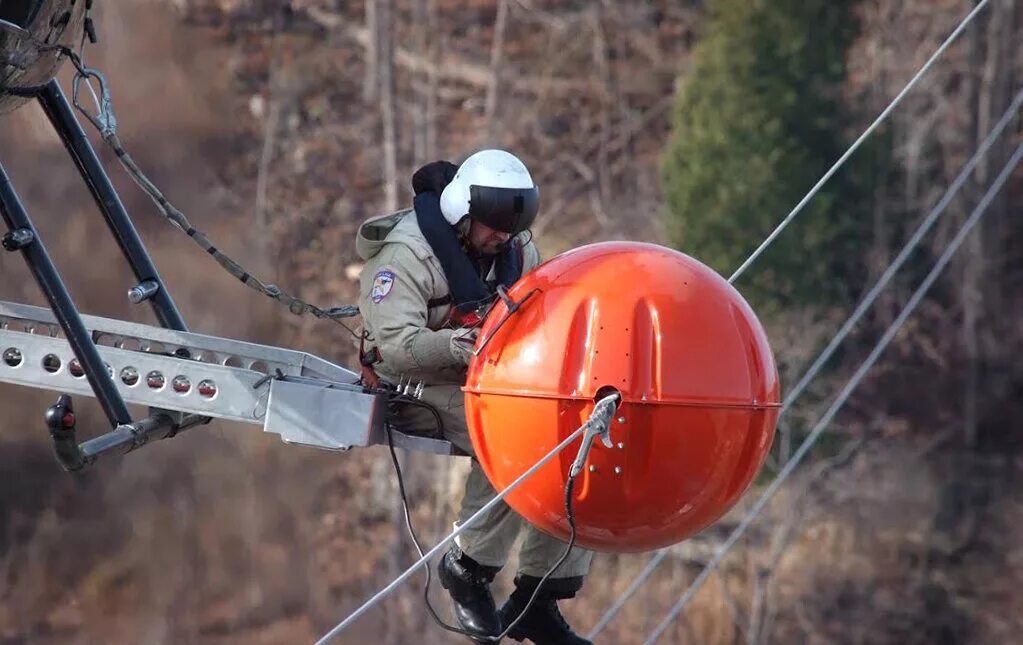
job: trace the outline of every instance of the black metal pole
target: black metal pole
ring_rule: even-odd
[[[4,239],[4,247],[9,250],[20,250],[64,332],[73,351],[84,369],[87,379],[104,411],[113,426],[131,423],[131,415],[108,373],[105,365],[68,292],[17,194],[2,164],[0,164],[0,211],[11,232]]]
[[[155,283],[156,289],[142,289],[139,293],[144,293],[149,297],[141,298],[131,298],[133,302],[148,299],[160,324],[164,327],[187,332],[187,327],[147,251],[118,195],[57,81],[52,79],[39,94],[40,103],[70,154],[102,213],[122,252],[128,261],[140,285],[150,287]]]

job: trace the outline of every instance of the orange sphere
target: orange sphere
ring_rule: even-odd
[[[590,245],[559,255],[531,272],[508,291],[515,302],[534,292],[499,328],[508,311],[503,302],[494,307],[481,330],[478,343],[493,337],[471,364],[464,395],[470,434],[480,465],[498,491],[506,487],[586,421],[599,395],[616,389],[622,399],[611,426],[612,449],[595,440],[583,471],[576,479],[573,507],[579,544],[592,549],[621,552],[649,550],[679,542],[713,523],[733,506],[759,471],[773,439],[779,408],[779,378],[767,338],[757,318],[740,294],[709,267],[679,252],[652,244],[613,242]],[[570,532],[564,508],[564,486],[581,441],[574,442],[507,497],[507,502],[535,527],[567,541]]]

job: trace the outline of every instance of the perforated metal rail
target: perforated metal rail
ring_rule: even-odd
[[[365,391],[353,372],[308,353],[83,314],[82,319],[107,368],[107,373],[125,402],[165,410],[259,425],[288,442],[335,450],[386,443],[384,432],[384,396]],[[48,309],[0,301],[0,381],[72,394],[93,396],[92,390],[53,313]],[[393,432],[396,446],[441,454],[457,453],[447,441]]]

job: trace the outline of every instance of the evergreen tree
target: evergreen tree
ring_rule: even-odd
[[[662,171],[672,244],[729,276],[844,151],[841,93],[845,77],[844,55],[857,30],[850,0],[713,0],[704,37],[694,49],[691,67],[680,82],[674,112],[674,132],[663,157]],[[847,167],[832,179],[738,285],[761,306],[844,299],[858,265],[858,221],[865,222],[851,197],[853,172]]]

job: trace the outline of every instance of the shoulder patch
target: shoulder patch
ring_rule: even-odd
[[[391,270],[381,270],[375,274],[372,285],[370,295],[371,300],[375,303],[380,303],[390,292],[394,283],[395,275]]]

